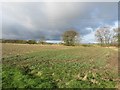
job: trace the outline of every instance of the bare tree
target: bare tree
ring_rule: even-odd
[[[97,29],[97,30],[95,34],[95,38],[96,36],[97,41],[101,43],[101,46],[104,42],[103,33],[101,29]]]
[[[120,26],[118,29],[118,46],[120,46]]]
[[[113,36],[111,30],[110,29],[112,28],[108,27],[101,27],[98,29],[97,30],[95,34],[96,39],[97,37],[97,41],[101,43],[101,45],[106,44],[107,45],[111,43],[111,40]]]
[[[120,26],[119,28],[115,28],[113,29],[114,33],[113,40],[113,44],[120,44]]]

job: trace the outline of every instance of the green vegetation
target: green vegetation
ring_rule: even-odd
[[[17,40],[5,39],[1,39],[1,42],[4,43],[15,43],[26,44],[28,42],[25,40]]]
[[[36,44],[38,43],[34,40],[27,40],[29,41],[25,40],[17,40],[9,39],[11,40],[7,39],[1,39],[0,42],[5,43],[13,43],[26,44]]]
[[[61,46],[50,45],[46,46],[34,45],[13,45],[13,47],[8,47],[10,44],[5,45],[4,43],[3,48],[3,52],[5,52],[3,55],[2,61],[3,65],[2,70],[3,68],[2,75],[2,84],[3,88],[11,88],[9,87],[16,88],[113,88],[117,87],[118,80],[117,65],[117,50],[111,49],[113,48],[97,47],[93,46],[89,47],[79,46],[74,47],[70,46],[69,47],[60,45]],[[12,49],[11,54],[9,54],[9,53],[11,49]],[[6,53],[5,50],[9,50]],[[28,54],[28,50],[30,51]],[[27,49],[24,48],[28,47],[27,48]],[[24,51],[24,52],[21,51],[25,50]]]
[[[71,30],[64,32],[64,34],[62,36],[63,40],[65,45],[70,46],[74,46],[76,43],[76,41],[78,34],[77,32],[73,30]]]
[[[28,40],[27,43],[30,44],[36,44],[36,41],[34,40]]]

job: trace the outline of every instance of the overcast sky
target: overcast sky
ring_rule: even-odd
[[[41,36],[46,36],[44,37],[48,40],[60,40],[62,35],[64,31],[71,29],[73,29],[77,31],[82,37],[82,42],[95,42],[95,38],[94,35],[96,28],[98,28],[102,26],[109,25],[113,27],[117,27],[118,21],[118,3],[116,2],[84,2],[86,3],[80,2],[10,2],[12,3],[8,2],[6,3],[2,3],[2,38],[9,39],[36,39],[36,40],[40,39]]]

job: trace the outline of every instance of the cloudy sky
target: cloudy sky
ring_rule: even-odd
[[[70,2],[6,2],[2,3],[2,38],[9,39],[26,39],[24,40],[31,39],[36,39],[36,40],[40,39],[41,36],[46,36],[44,37],[48,40],[61,40],[61,35],[62,35],[64,31],[71,29],[77,30],[76,31],[80,34],[82,38],[82,42],[95,42],[95,39],[94,34],[96,29],[102,26],[109,25],[113,27],[117,27],[118,25],[118,3],[116,2]]]

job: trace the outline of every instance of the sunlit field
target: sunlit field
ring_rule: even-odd
[[[118,76],[118,52],[117,48],[113,48],[96,46],[73,46],[53,45],[42,45],[36,44],[38,45],[20,44],[2,44],[2,87],[5,88],[116,88],[120,85],[118,85],[119,81]]]

